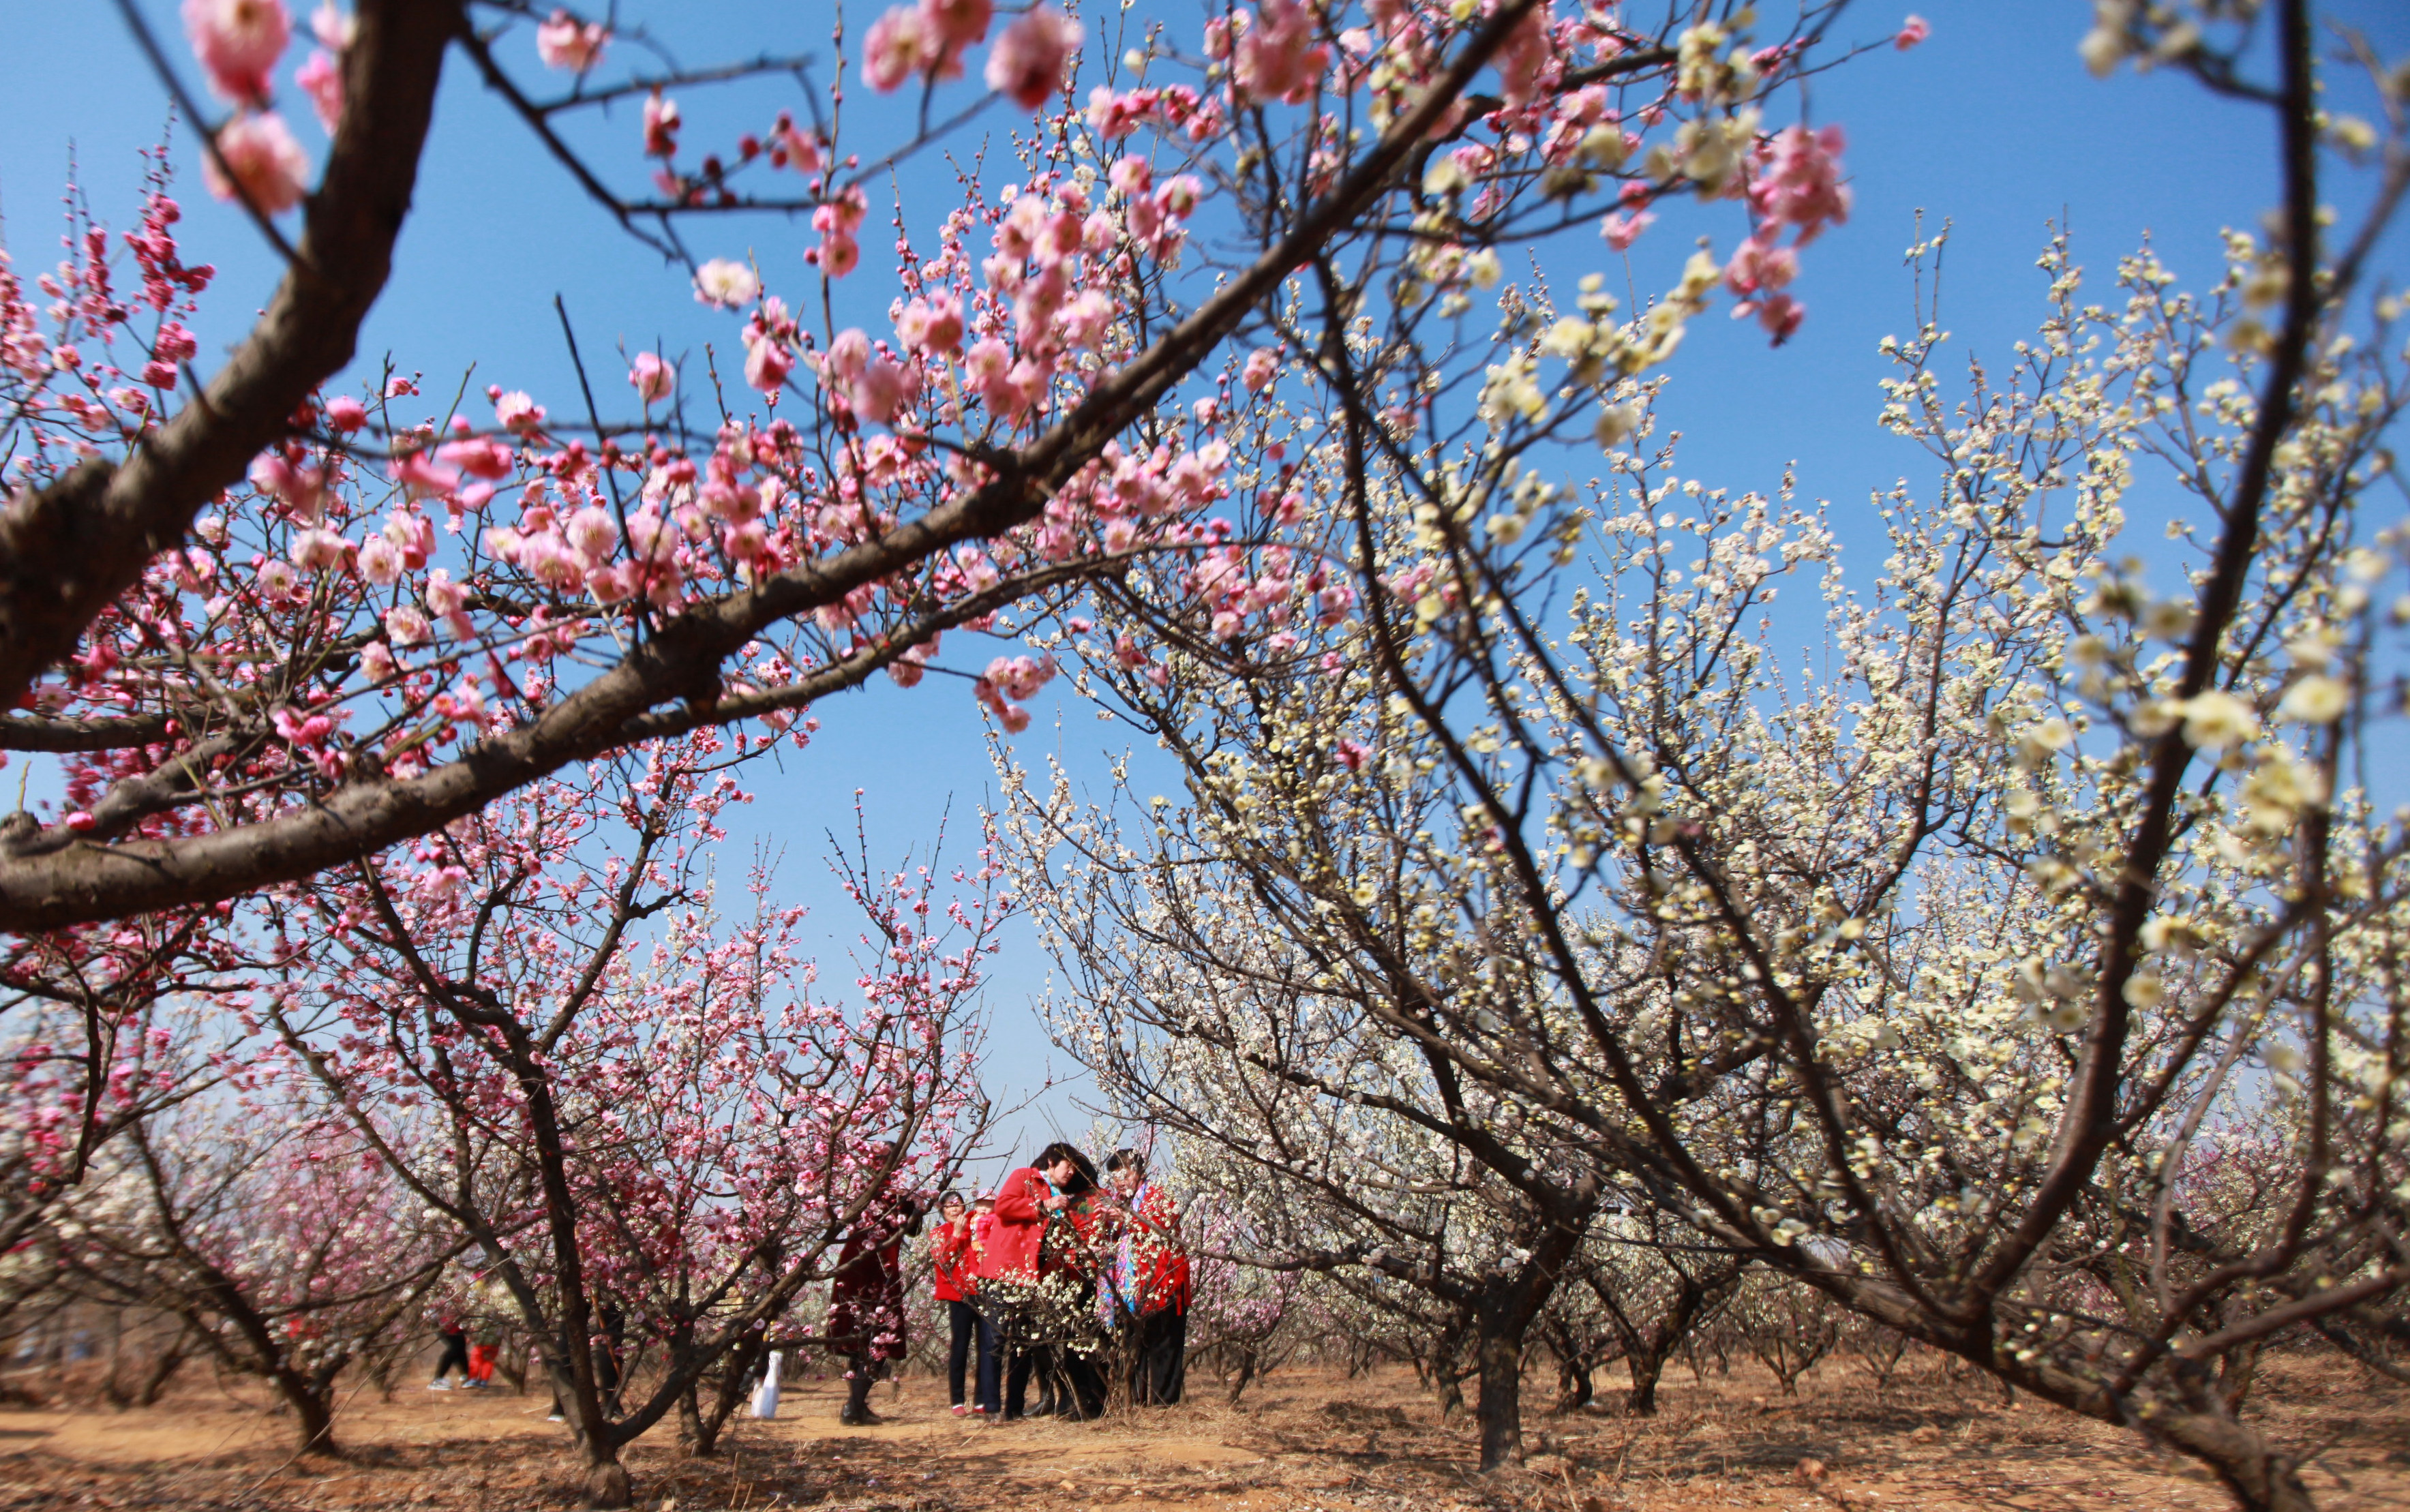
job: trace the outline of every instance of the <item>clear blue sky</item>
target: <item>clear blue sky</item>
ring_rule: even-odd
[[[2188,284],[2215,276],[2219,227],[2254,225],[2273,196],[2273,137],[2264,111],[2218,101],[2173,75],[2091,80],[2073,53],[2091,16],[2088,0],[1920,0],[1933,36],[1912,53],[1880,52],[1815,82],[1812,116],[1846,126],[1855,206],[1851,222],[1812,247],[1797,292],[1810,308],[1805,330],[1774,352],[1751,322],[1702,321],[1677,360],[1666,414],[1687,434],[1681,471],[1734,488],[1770,487],[1795,458],[1804,492],[1835,501],[1847,541],[1875,546],[1880,537],[1850,520],[1871,488],[1924,476],[1923,455],[1876,430],[1880,337],[1910,328],[1909,281],[1900,265],[1918,211],[1953,222],[1943,322],[1961,351],[1999,356],[2039,319],[2042,281],[2032,265],[2051,221],[2065,218],[2097,287],[2146,231]],[[450,65],[392,284],[366,328],[361,359],[425,372],[430,398],[476,363],[473,386],[526,387],[558,411],[573,408],[576,390],[550,302],[562,295],[602,387],[619,393],[615,344],[741,357],[734,321],[693,303],[685,275],[630,240],[573,187],[456,54]],[[167,99],[110,5],[9,0],[0,9],[0,211],[19,272],[30,276],[56,256],[59,197],[71,146],[94,211],[118,229],[134,224],[141,148],[158,139]],[[836,957],[852,929],[817,856],[822,829],[849,833],[852,792],[865,788],[875,851],[922,845],[951,797],[958,849],[971,840],[971,817],[993,783],[976,708],[959,682],[934,679],[909,694],[881,684],[823,705],[816,744],[752,782],[760,798],[733,841],[746,854],[754,830],[784,845],[792,894],[812,902]],[[251,227],[200,192],[190,131],[177,132],[186,257],[222,269],[203,306],[201,366],[240,335],[278,269]],[[692,65],[767,52],[831,55],[826,5],[692,3],[642,9],[680,61]],[[1043,989],[1047,964],[1022,933],[994,973],[992,1083],[1008,1098],[1038,1084],[1051,1057],[1027,1003]],[[698,256],[755,254],[777,284],[814,239],[806,225],[763,218],[701,225],[690,234]],[[690,143],[717,147],[794,98],[791,86],[681,95]],[[1675,209],[1635,253],[1640,287],[1662,286],[1701,228],[1731,241],[1734,221]],[[2388,58],[2410,52],[2410,5],[2356,0],[2325,10],[2368,32]],[[897,138],[902,116],[848,79],[848,135],[861,149]],[[910,164],[899,182],[917,225],[949,202],[954,170],[935,158]],[[839,288],[866,306],[839,323],[876,318],[885,206],[874,193],[863,270]],[[603,159],[634,182],[635,111],[598,124]],[[1076,1134],[1087,1124],[1059,1090],[1020,1122],[1017,1148],[1053,1124]],[[1869,40],[1892,32],[1909,7],[1886,3],[1853,9],[1840,35]],[[1064,741],[1075,757],[1103,730],[1084,709],[1064,708]],[[170,0],[141,2],[175,58],[187,58]],[[285,103],[303,142],[322,160],[325,144],[297,94]],[[2401,283],[2404,241],[2398,232],[2378,266]],[[534,74],[531,41],[522,33],[512,61]],[[1023,743],[1055,738],[1043,712]],[[854,7],[855,36],[882,6]],[[1565,254],[1603,259],[1595,241]]]

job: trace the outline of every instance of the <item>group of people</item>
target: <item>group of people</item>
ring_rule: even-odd
[[[1104,1409],[1110,1372],[1121,1371],[1133,1403],[1171,1405],[1182,1399],[1191,1280],[1176,1204],[1168,1190],[1149,1181],[1145,1157],[1127,1148],[1111,1156],[1101,1179],[1089,1156],[1059,1141],[1008,1175],[994,1194],[970,1200],[952,1191],[937,1199],[931,1258],[935,1294],[950,1315],[948,1379],[953,1414],[993,1422],[1052,1415],[1088,1419]],[[874,1424],[869,1391],[907,1351],[903,1243],[921,1232],[930,1211],[926,1194],[883,1196],[858,1217],[839,1253],[822,1346],[844,1360],[849,1389],[839,1420],[849,1426]],[[460,1318],[438,1319],[443,1349],[430,1389],[445,1389],[456,1368],[471,1388],[489,1385],[500,1344],[490,1328],[472,1345]],[[606,1309],[605,1384],[606,1393],[616,1391],[620,1341],[617,1316]]]
[[[1173,1404],[1183,1394],[1190,1272],[1176,1205],[1167,1190],[1148,1181],[1144,1156],[1125,1149],[1109,1157],[1102,1180],[1089,1156],[1059,1141],[1008,1175],[994,1194],[970,1200],[951,1191],[938,1200],[931,1257],[936,1298],[946,1303],[951,1330],[947,1376],[953,1413],[993,1422],[1053,1414],[1082,1419],[1102,1412],[1110,1370],[1123,1370],[1134,1403]],[[922,1227],[917,1203],[865,1218],[840,1255],[827,1334],[830,1348],[847,1358],[849,1388],[840,1420],[850,1426],[875,1423],[868,1401],[871,1386],[905,1350],[900,1243]]]

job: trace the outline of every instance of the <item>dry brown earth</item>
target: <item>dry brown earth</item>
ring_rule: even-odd
[[[1469,1424],[1443,1428],[1409,1373],[1282,1372],[1234,1409],[1214,1399],[1087,1425],[1045,1420],[985,1429],[951,1417],[938,1385],[922,1376],[879,1391],[887,1426],[850,1432],[836,1426],[835,1382],[793,1382],[778,1421],[744,1423],[716,1460],[682,1460],[666,1430],[631,1449],[642,1506],[685,1512],[814,1507],[869,1512],[1421,1512],[1503,1508],[1590,1512],[1735,1512],[1743,1507],[1858,1512],[2194,1512],[2228,1505],[2217,1489],[2129,1434],[1929,1373],[1898,1381],[1880,1398],[1846,1365],[1811,1374],[1793,1402],[1752,1372],[1666,1382],[1658,1418],[1626,1420],[1606,1412],[1532,1418],[1532,1462],[1497,1477],[1475,1475]],[[548,1509],[572,1505],[574,1477],[543,1396],[360,1392],[339,1419],[347,1457],[292,1461],[255,1393],[196,1378],[154,1410],[0,1411],[0,1509],[139,1508],[151,1512],[364,1512],[368,1509]],[[2398,1512],[2410,1506],[2410,1395],[2337,1365],[2294,1360],[2275,1365],[2259,1397],[2268,1424],[2314,1454],[2307,1479],[2326,1512]]]

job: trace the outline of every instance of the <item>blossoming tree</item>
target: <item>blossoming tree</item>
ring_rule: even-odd
[[[243,1077],[249,1090],[221,1098],[189,1099],[139,1119],[107,1151],[94,1178],[73,1190],[49,1217],[42,1251],[60,1270],[54,1283],[68,1295],[112,1308],[153,1310],[185,1323],[184,1339],[230,1373],[262,1379],[290,1413],[296,1452],[335,1454],[339,1377],[375,1351],[393,1347],[465,1241],[431,1216],[348,1130],[282,1094],[272,1074]]]
[[[794,949],[800,910],[768,909],[733,929],[716,918],[706,856],[721,807],[738,797],[716,732],[649,746],[517,794],[426,844],[322,880],[303,901],[279,907],[278,928],[319,940],[318,969],[269,1007],[272,1029],[319,1083],[323,1096],[418,1199],[467,1235],[486,1285],[503,1294],[534,1337],[600,1503],[624,1505],[630,1491],[619,1448],[674,1412],[704,1451],[742,1397],[744,1370],[804,1288],[832,1272],[845,1233],[876,1204],[943,1179],[982,1120],[968,1007],[1002,912],[990,868],[954,877],[854,870],[846,879],[870,924],[855,1005],[814,992],[815,969]],[[649,1354],[642,1394],[629,1394],[632,1350]]]
[[[2204,1462],[2246,1508],[2308,1507],[2295,1452],[2238,1414],[2234,1390],[2261,1343],[2333,1318],[2369,1334],[2397,1326],[2410,1274],[2404,1208],[2403,828],[2383,807],[2384,672],[2404,612],[2381,601],[2410,558],[2388,441],[2403,407],[2397,301],[2363,282],[2410,175],[2398,75],[2363,50],[2388,127],[2321,117],[2308,5],[2102,8],[2085,55],[2106,72],[2129,54],[2169,63],[2271,110],[2285,173],[2270,236],[2229,235],[2223,278],[2191,294],[2147,251],[2119,263],[2112,302],[2089,306],[2064,242],[2044,254],[2051,301],[2040,335],[1946,399],[1938,321],[1922,307],[1881,419],[1934,459],[1933,492],[1900,485],[1871,502],[1890,553],[1868,582],[1842,575],[1826,510],[1677,474],[1635,352],[1720,282],[1764,288],[1766,248],[1699,265],[1644,321],[1619,321],[1595,283],[1564,301],[1542,280],[1506,288],[1476,403],[1414,410],[1362,402],[1368,374],[1459,371],[1394,313],[1357,321],[1300,301],[1288,332],[1331,382],[1258,397],[1266,509],[1298,517],[1303,541],[1235,544],[1193,583],[1136,574],[1105,593],[1094,632],[1066,629],[1088,685],[1164,740],[1196,815],[1149,812],[1119,772],[1115,812],[1075,837],[1100,866],[1176,872],[1191,894],[1239,897],[1293,967],[1284,984],[1449,1064],[1467,1084],[1545,1110],[1593,1164],[1702,1233],[1866,1316],[2065,1407],[2141,1429]],[[1783,575],[1822,580],[1826,624],[1804,670],[1778,655]],[[1768,147],[1763,200],[1812,222],[1822,192],[1801,138]],[[2211,1155],[2245,1146],[2282,1199],[2237,1218]],[[2351,158],[2375,163],[2360,219],[2329,229],[2320,185]],[[1578,424],[1607,443],[1604,480],[1558,484],[1552,446]],[[1359,603],[1356,617],[1299,612],[1326,592]],[[2128,528],[2164,527],[2156,569]]]
[[[610,22],[515,5],[377,1],[319,10],[307,59],[282,0],[190,0],[182,14],[215,109],[190,99],[211,189],[240,200],[288,266],[248,339],[205,379],[188,320],[213,275],[180,244],[163,162],[121,270],[96,224],[35,290],[0,278],[0,393],[11,414],[0,533],[0,749],[57,758],[79,795],[65,811],[0,823],[0,924],[27,931],[227,898],[433,831],[536,780],[632,743],[725,723],[761,743],[878,671],[918,681],[944,633],[1154,551],[1212,545],[1200,511],[1231,488],[1214,416],[1231,389],[1319,359],[1260,342],[1271,308],[1317,282],[1343,298],[1392,279],[1445,307],[1495,277],[1499,246],[1598,220],[1625,246],[1665,199],[1730,197],[1749,249],[1726,280],[1778,339],[1796,325],[1795,248],[1846,206],[1830,161],[1837,139],[1764,122],[1766,92],[1810,68],[1835,6],[1808,2],[1784,23],[1728,3],[1650,22],[1553,0],[1269,2],[1105,40],[1119,13],[1079,19],[1043,2],[1001,17],[983,0],[922,0],[873,20],[858,71],[867,85],[1013,117],[1011,183],[967,177],[934,230],[900,221],[892,271],[862,263],[872,169],[947,140],[941,127],[859,144],[826,83],[759,131],[694,158],[676,97],[733,75],[782,76],[798,65],[623,75]],[[404,376],[340,383],[391,266],[447,57],[462,54],[611,217],[689,269],[692,293],[741,326],[749,410],[654,353],[633,357],[618,402],[490,389],[491,410],[426,403]],[[810,214],[806,258],[756,267],[688,249],[742,212]],[[649,188],[573,145],[563,122],[638,99]],[[1705,282],[1659,312],[1627,349],[1636,362],[1662,356],[1706,295]],[[1048,669],[1029,662],[976,684],[1008,723]],[[317,167],[277,103],[288,79],[329,133]],[[1415,405],[1395,373],[1364,378],[1367,406]],[[838,300],[888,313],[873,330],[835,321]],[[529,36],[554,84],[530,79],[515,49]]]

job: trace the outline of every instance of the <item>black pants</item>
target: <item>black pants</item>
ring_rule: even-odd
[[[1184,1386],[1185,1313],[1168,1306],[1140,1320],[1132,1385],[1132,1401],[1143,1404],[1170,1405],[1181,1401]]]
[[[1024,1343],[1010,1352],[1010,1358],[1006,1369],[1003,1402],[1003,1415],[1008,1420],[1023,1417],[1026,1403],[1026,1389],[1033,1372],[1040,1375],[1041,1396],[1046,1394],[1045,1386],[1053,1369],[1055,1352],[1050,1345]]]
[[[947,1301],[951,1330],[951,1335],[948,1358],[948,1377],[951,1405],[961,1407],[965,1402],[965,1377],[974,1338],[980,1327],[977,1310],[968,1302],[957,1299]]]
[[[465,1380],[469,1371],[469,1359],[467,1339],[464,1332],[453,1331],[440,1334],[444,1345],[436,1366],[432,1379],[443,1381],[449,1372],[457,1366]]]
[[[1000,1316],[983,1310],[978,1317],[978,1352],[975,1403],[978,1409],[991,1415],[1000,1415],[1002,1403],[1002,1383],[1009,1340]]]

